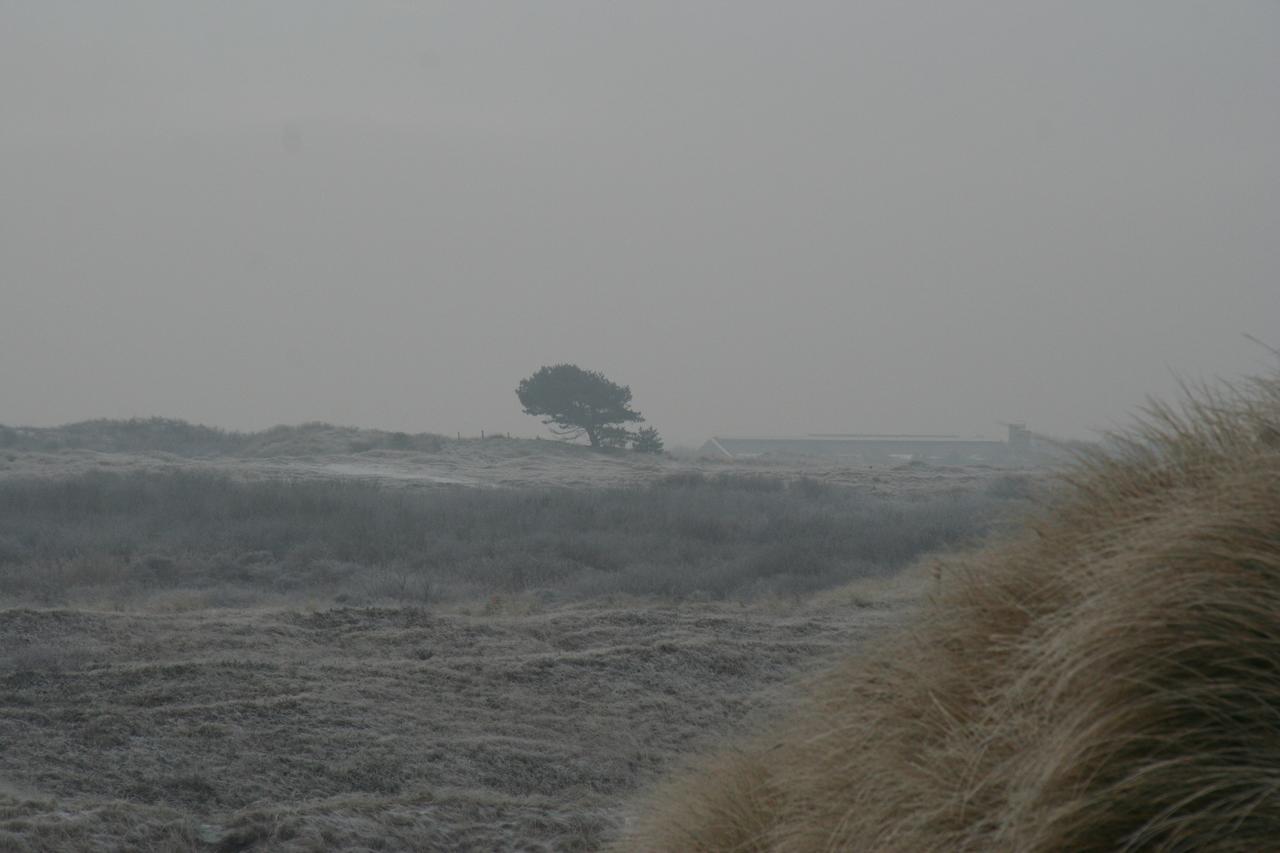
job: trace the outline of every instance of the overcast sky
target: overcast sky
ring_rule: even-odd
[[[636,407],[672,442],[697,443],[709,435],[882,431],[1000,434],[1002,420],[1073,438],[1123,422],[1148,393],[1170,394],[1175,378],[1233,377],[1266,369],[1270,356],[1244,333],[1280,346],[1280,2],[1254,2],[640,2],[69,2],[0,0],[0,423],[49,425],[93,417],[168,416],[244,430],[312,420],[413,431],[540,433],[512,391],[540,365],[572,361],[632,387]]]

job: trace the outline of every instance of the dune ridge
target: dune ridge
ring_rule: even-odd
[[[793,713],[749,742],[725,749],[655,792],[620,848],[645,851],[978,850],[1253,850],[1270,848],[1280,836],[1280,375],[1190,392],[1178,406],[1151,404],[1138,426],[1078,460],[1022,532],[977,552],[935,562],[933,595],[911,624],[814,682]]]

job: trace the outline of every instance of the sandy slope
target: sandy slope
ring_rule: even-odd
[[[169,847],[205,849],[592,849],[618,830],[625,798],[688,752],[703,732],[718,732],[772,701],[767,689],[863,639],[902,616],[896,609],[742,607],[734,605],[686,604],[643,608],[586,606],[528,614],[441,614],[412,609],[342,609],[322,611],[240,611],[158,615],[18,610],[0,611],[0,785],[0,848],[55,850]]]

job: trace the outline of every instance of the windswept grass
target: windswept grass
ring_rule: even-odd
[[[1109,453],[1092,452],[1073,469],[1062,497],[1022,536],[980,555],[943,561],[938,595],[912,626],[819,681],[795,715],[748,748],[727,753],[657,793],[644,823],[625,848],[650,851],[1273,850],[1280,835],[1280,473],[1280,377],[1218,392],[1199,392],[1180,409],[1154,405],[1146,425],[1118,439]]]

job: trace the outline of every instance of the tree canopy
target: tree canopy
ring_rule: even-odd
[[[571,363],[543,367],[519,383],[516,392],[526,414],[540,417],[555,435],[572,439],[586,435],[592,447],[623,446],[632,436],[623,424],[645,421],[640,413],[630,408],[632,396],[630,388],[610,381],[601,372],[585,370]]]

